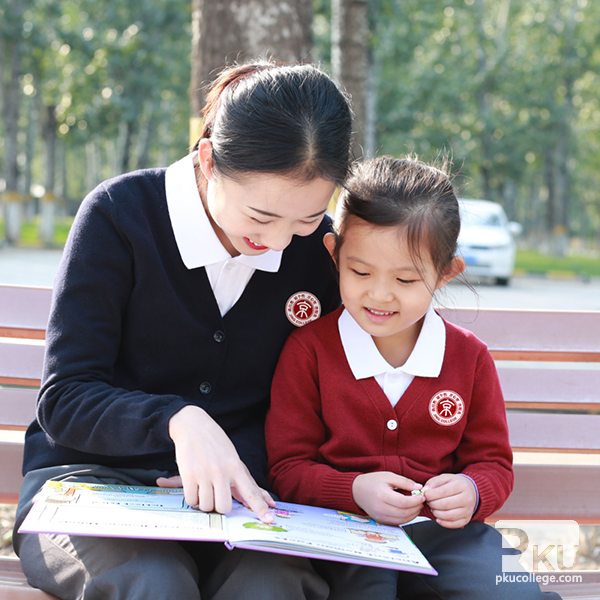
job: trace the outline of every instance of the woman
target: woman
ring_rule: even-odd
[[[351,115],[346,98],[325,74],[312,66],[257,63],[226,69],[212,86],[204,111],[203,132],[192,153],[168,168],[129,173],[99,185],[84,201],[73,225],[55,284],[37,418],[26,434],[23,483],[16,527],[22,521],[36,492],[49,479],[149,485],[183,485],[187,503],[203,510],[229,511],[232,497],[249,505],[263,521],[270,521],[263,428],[273,370],[286,337],[296,326],[336,308],[340,298],[322,239],[330,224],[322,218],[336,186],[344,182],[349,166]],[[326,597],[327,592],[310,573],[286,583],[286,569],[299,569],[298,560],[248,552],[223,553],[222,545],[15,534],[15,547],[30,583],[63,598],[200,598],[228,598],[275,598],[285,588],[286,598]]]

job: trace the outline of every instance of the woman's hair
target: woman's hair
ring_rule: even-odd
[[[429,253],[438,277],[443,277],[457,252],[457,241],[460,230],[460,219],[458,202],[449,176],[446,172],[447,165],[445,161],[438,167],[425,164],[413,158],[398,159],[388,156],[382,156],[356,165],[338,200],[335,223],[336,237],[336,254],[343,243],[345,231],[353,217],[358,218],[374,226],[399,227],[406,236],[409,251],[417,269],[421,269],[426,258],[423,253],[425,248]]]
[[[225,68],[210,88],[203,112],[203,123],[200,138],[211,138],[214,165],[219,173],[230,177],[256,172],[287,175],[307,180],[322,177],[341,185],[345,180],[349,171],[352,116],[348,99],[325,73],[312,65],[279,63],[263,61]]]

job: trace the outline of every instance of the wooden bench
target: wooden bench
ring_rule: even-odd
[[[507,405],[511,442],[515,451],[530,453],[552,453],[575,455],[600,454],[600,312],[574,312],[473,309],[442,309],[441,313],[447,319],[473,331],[487,343],[497,363]],[[36,391],[40,383],[45,329],[51,298],[51,289],[0,285],[0,339],[0,390],[0,431],[24,430],[34,416]],[[502,509],[489,520],[492,524],[500,519],[574,519],[580,524],[600,524],[600,464],[569,466],[558,464],[515,464],[515,490]],[[22,444],[0,440],[0,503],[16,503],[21,479]],[[28,586],[15,558],[1,558],[0,563],[0,599],[54,598]],[[600,599],[600,572],[586,573],[582,584],[559,583],[542,588],[556,590],[565,598]]]

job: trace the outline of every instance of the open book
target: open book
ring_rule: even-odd
[[[108,485],[49,481],[40,491],[30,512],[19,529],[19,533],[62,533],[74,535],[203,541],[221,541],[231,548],[235,547],[375,566],[433,575],[437,574],[402,528],[382,525],[367,517],[334,510],[281,502],[272,510],[275,520],[273,524],[266,524],[260,521],[253,512],[235,501],[232,511],[225,515],[194,510],[185,503],[182,489],[134,486]]]

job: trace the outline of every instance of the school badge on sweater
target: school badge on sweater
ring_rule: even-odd
[[[297,327],[301,327],[312,321],[318,319],[321,313],[321,306],[319,301],[316,296],[308,292],[297,292],[290,297],[286,304],[286,315],[289,321]]]
[[[465,413],[465,404],[461,396],[454,391],[444,390],[434,395],[431,399],[429,405],[429,412],[432,419],[437,423],[444,426],[449,426],[453,425],[461,420]]]

